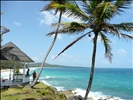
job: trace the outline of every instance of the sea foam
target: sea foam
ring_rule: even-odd
[[[101,99],[114,100],[125,100],[118,97],[115,97],[107,95],[105,95],[101,92],[93,92],[91,90],[88,96],[88,98],[93,98],[95,100]],[[79,88],[76,88],[76,89],[72,91],[75,96],[81,95],[83,98],[85,96],[85,92],[87,91]]]
[[[40,81],[47,85],[51,86],[52,85],[47,82],[43,80],[38,80]]]
[[[105,95],[101,92],[93,92],[91,91],[88,96],[88,98],[93,98],[95,100],[101,99],[114,100],[125,100],[118,97],[111,96],[107,95]],[[81,95],[83,98],[85,95],[86,90],[79,88],[77,88],[73,90],[72,93],[76,96]],[[59,86],[54,86],[43,80],[41,80],[44,84],[54,87],[59,91],[63,90],[67,90],[63,87]]]

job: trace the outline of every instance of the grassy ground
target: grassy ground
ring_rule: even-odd
[[[25,100],[23,99],[27,100],[66,100],[66,98],[64,94],[60,93],[55,89],[40,82],[41,83],[37,83],[33,89],[32,89],[25,87],[21,86],[9,88],[8,90],[2,89],[1,90],[1,100]],[[28,98],[28,99],[26,99],[24,98]],[[29,99],[30,98],[32,98],[32,99]],[[33,98],[36,98],[34,99]]]

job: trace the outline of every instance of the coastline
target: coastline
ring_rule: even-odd
[[[44,80],[43,81],[41,80],[39,81],[47,85],[57,89],[58,92],[65,94],[65,96],[66,96],[68,100],[75,100],[74,98],[78,98],[76,97],[83,98],[84,96],[86,91],[82,89],[78,88],[77,88],[73,90],[69,89],[70,90],[67,90],[61,87],[52,86],[52,85],[48,83]],[[123,100],[125,99],[121,99],[121,98],[110,95],[105,95],[100,92],[93,92],[91,90],[88,96],[87,100]],[[82,98],[81,100],[83,100]],[[77,100],[79,99],[76,99]]]
[[[70,98],[73,98],[80,95],[80,96],[84,97],[85,92],[86,91],[78,88],[74,90],[64,90],[63,88],[59,87],[52,86],[53,85],[49,84],[44,80],[39,80],[45,84],[53,87],[57,89],[57,91],[61,92],[61,93],[65,94],[66,97],[70,100],[72,99]],[[123,100],[117,97],[104,95],[101,93],[97,92],[93,93],[95,92],[90,92],[89,96],[87,100]],[[1,74],[7,74],[6,75],[7,77],[5,78],[9,78],[10,69],[3,69],[2,71],[1,69]],[[30,71],[33,70],[34,70],[40,67],[32,67],[31,66]],[[20,69],[20,72],[24,71],[22,70],[24,69]],[[0,75],[2,76],[4,75]]]

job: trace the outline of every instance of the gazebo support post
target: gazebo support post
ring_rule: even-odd
[[[9,79],[9,88],[11,85],[11,68],[10,66],[10,70]]]
[[[29,68],[29,61],[27,67],[28,65],[28,70]]]
[[[14,64],[13,75],[13,81],[15,81],[15,74],[16,64]]]
[[[25,83],[25,69],[26,63],[24,62],[23,74],[23,78],[22,83]]]

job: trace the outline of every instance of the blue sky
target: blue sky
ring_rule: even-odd
[[[58,20],[58,14],[56,15],[53,14],[53,11],[48,11],[40,12],[46,4],[50,2],[36,1],[1,1],[1,11],[5,13],[1,15],[1,25],[5,26],[11,30],[8,33],[3,35],[3,39],[2,44],[4,44],[11,41],[36,62],[42,62],[45,55],[53,38],[54,37],[47,37],[46,34],[54,30],[56,28],[52,28],[49,26],[53,23],[56,23]],[[75,39],[81,35],[70,35],[72,36],[64,35],[59,35],[57,40],[46,62],[52,64],[66,65],[73,66],[77,66],[90,67],[91,63],[92,43],[91,38],[87,37],[84,38],[72,47],[70,48],[66,51],[60,56],[57,59],[53,60],[54,57],[67,45]],[[111,45],[112,46],[113,58],[112,63],[110,63],[105,59],[104,54],[104,47],[99,38],[98,43],[97,54],[96,63],[96,67],[102,67],[107,68],[112,67],[112,68],[116,67],[127,68],[133,68],[132,61],[133,63],[133,58],[132,60],[133,55],[132,50],[133,52],[133,46],[132,41],[129,41],[121,39],[120,40],[116,37],[109,37],[112,42]],[[132,22],[133,22],[133,3],[131,9],[127,10],[119,16],[114,17],[111,21],[111,23]],[[62,19],[63,23],[65,21],[79,21],[78,19],[68,18],[64,15]],[[129,33],[127,34],[131,34],[133,33]]]

